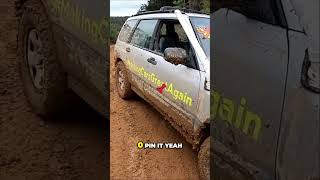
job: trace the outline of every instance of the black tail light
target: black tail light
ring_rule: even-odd
[[[320,93],[320,60],[313,62],[310,61],[309,57],[308,48],[305,52],[305,55],[302,70],[301,82],[304,87],[309,90],[316,93]]]

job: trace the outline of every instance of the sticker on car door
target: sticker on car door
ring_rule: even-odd
[[[135,73],[140,75],[140,77],[146,81],[152,82],[152,83],[156,85],[156,87],[162,87],[164,83],[165,85],[165,87],[162,92],[163,94],[163,91],[167,93],[171,94],[174,100],[177,101],[181,102],[190,107],[193,105],[193,100],[191,96],[189,96],[187,92],[183,92],[175,88],[174,84],[169,82],[165,82],[159,79],[157,75],[153,73],[150,73],[147,71],[142,67],[140,67],[133,62],[132,60],[128,60],[127,63],[130,71],[135,72]],[[153,89],[153,91],[160,93],[157,89]]]

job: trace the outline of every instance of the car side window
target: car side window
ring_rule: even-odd
[[[190,48],[190,44],[187,36],[184,30],[181,25],[178,21],[163,21],[160,26],[159,38],[158,38],[156,43],[157,43],[155,47],[157,52],[159,52],[163,54],[165,49],[168,47],[180,47],[186,49],[184,50],[188,50]]]
[[[119,40],[126,42],[127,42],[136,24],[138,20],[128,20],[124,25],[119,35]]]
[[[232,0],[228,0],[223,4],[228,8],[234,10],[250,18],[258,20],[262,22],[275,25],[279,25],[280,23],[278,18],[277,5],[276,0],[236,0],[230,1]]]
[[[164,54],[165,49],[170,47],[173,48],[181,48],[187,51],[188,57],[186,66],[191,67],[189,68],[197,69],[197,65],[195,59],[194,52],[187,36],[183,28],[179,22],[180,21],[174,20],[162,20],[160,24],[159,29],[157,33],[155,42],[154,49],[157,53]]]
[[[149,48],[151,44],[154,31],[157,24],[158,20],[141,20],[136,29],[132,37],[131,44],[136,45],[136,46],[149,49]]]

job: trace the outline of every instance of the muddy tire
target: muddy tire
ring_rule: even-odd
[[[116,76],[115,74],[116,81],[117,91],[119,95],[122,99],[128,99],[133,96],[133,92],[131,88],[131,83],[130,85],[128,74],[124,64],[122,61],[119,61],[116,65]]]
[[[210,137],[209,137],[205,139],[205,140],[202,144],[198,153],[198,163],[200,179],[203,180],[210,180]]]
[[[54,40],[49,21],[41,1],[37,0],[29,0],[22,6],[22,15],[19,21],[18,44],[18,52],[21,58],[20,65],[20,73],[24,88],[25,94],[35,113],[45,116],[55,114],[59,112],[65,111],[69,96],[69,91],[67,88],[67,81],[66,76],[58,62]]]

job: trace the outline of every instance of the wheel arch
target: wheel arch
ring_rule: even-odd
[[[199,145],[201,146],[201,145],[210,135],[210,123],[204,123],[204,125],[201,129],[200,136],[200,141]]]
[[[114,61],[115,65],[119,62],[124,60],[120,59],[122,58],[117,57],[115,59],[115,63]]]
[[[25,4],[31,1],[39,3],[43,8],[43,17],[44,15],[49,23],[49,28],[52,32],[52,36],[55,44],[60,44],[57,37],[59,37],[58,36],[53,19],[54,18],[54,14],[52,14],[49,8],[50,6],[50,1],[54,1],[52,0],[14,0],[15,12],[15,14],[18,20],[18,29],[20,32],[21,26],[20,28],[21,19],[25,10],[27,9]],[[63,48],[59,48],[56,46],[55,45],[55,50],[57,53],[57,59],[61,65],[63,64],[61,61],[62,58],[64,54],[62,50],[62,49],[66,47],[63,44]],[[16,40],[18,41],[20,40],[18,36]]]
[[[19,24],[20,24],[20,20],[23,14],[24,10],[24,4],[32,0],[14,0],[15,14],[17,18],[18,16],[18,24]],[[47,16],[48,21],[51,22],[52,22],[52,21],[49,14],[47,13],[49,12],[48,9],[49,8],[48,1],[44,0],[34,0],[32,1],[36,1],[40,2],[44,9],[45,15],[46,16]],[[55,36],[54,32],[52,35]],[[19,27],[19,31],[20,29],[20,27]],[[50,27],[51,29],[53,28],[51,27]],[[19,39],[16,40],[19,41]],[[21,26],[19,25],[18,26]]]
[[[28,1],[30,0],[14,0],[14,4],[16,12],[16,16],[21,16],[23,11],[23,5]],[[48,14],[49,10],[48,12],[49,4],[48,5],[49,1],[41,0],[36,0],[40,2],[41,2],[43,6],[45,9],[46,15],[50,15]]]

